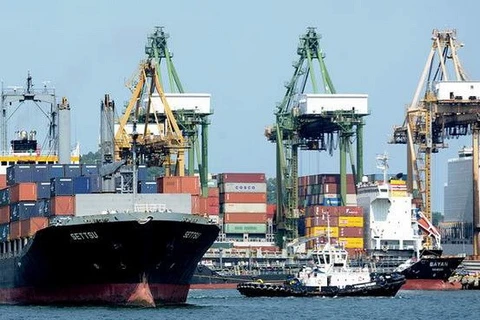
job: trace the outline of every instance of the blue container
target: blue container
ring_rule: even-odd
[[[37,198],[40,199],[47,199],[51,197],[51,183],[49,182],[45,182],[45,181],[43,182],[37,182]]]
[[[10,188],[0,189],[0,205],[3,206],[8,205],[10,200],[9,195],[10,191],[9,193]]]
[[[86,194],[90,193],[90,177],[82,176],[81,177],[77,177],[73,178],[74,190],[74,194]]]
[[[9,186],[22,182],[31,182],[32,180],[32,166],[30,165],[20,165],[16,164],[18,165],[13,165],[7,168],[6,172],[7,176],[7,185]]]
[[[340,206],[341,200],[340,202],[340,198],[324,198],[323,205],[326,206]]]
[[[89,177],[90,181],[90,192],[93,193],[101,193],[102,191],[102,177],[99,175],[93,175]]]
[[[157,186],[156,181],[139,181],[138,184],[138,193],[146,194],[157,193]]]
[[[60,178],[64,177],[64,166],[60,164],[53,164],[49,165],[49,180],[52,178]]]
[[[99,165],[89,164],[82,164],[81,167],[81,175],[84,176],[98,175],[99,173]]]
[[[69,196],[74,195],[74,188],[73,179],[71,178],[52,178],[50,182],[50,185],[51,197],[56,196]]]
[[[35,216],[42,217],[49,217],[50,215],[50,199],[41,199],[43,200],[38,200],[36,205],[37,215]]]
[[[30,218],[32,217],[36,217],[38,213],[37,211],[36,202],[18,202],[10,205],[10,217],[11,221],[25,220]]]
[[[137,168],[137,180],[140,181],[146,181],[148,178],[148,171],[146,165],[138,165]]]
[[[9,233],[10,235],[9,228],[9,223],[5,223],[7,224],[0,224],[0,240],[1,242],[9,240]]]
[[[47,165],[46,164],[44,165],[33,165],[32,168],[32,178],[31,182],[36,182],[47,181],[50,179],[49,174],[49,169]]]
[[[71,178],[80,177],[82,172],[81,169],[81,165],[77,164],[68,164],[64,165],[64,172],[65,170],[64,176],[67,177]]]

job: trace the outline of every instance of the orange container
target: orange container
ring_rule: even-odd
[[[208,199],[210,198],[199,197],[199,213],[205,214],[208,213]]]
[[[10,206],[7,205],[7,206],[0,207],[0,224],[2,224],[10,222]]]
[[[267,219],[266,217],[266,213],[226,213],[224,216],[224,222],[227,223],[265,223]]]
[[[15,221],[10,223],[10,239],[17,239],[21,237],[21,222],[19,221]]]
[[[48,218],[44,217],[33,217],[28,219],[20,221],[21,225],[20,229],[21,233],[21,237],[28,237],[33,235],[38,231],[47,227],[48,225]]]
[[[311,216],[309,217],[316,216],[328,215],[331,216],[337,216],[338,218],[338,207],[334,206],[326,206],[314,205],[306,208],[306,216]]]
[[[0,174],[0,189],[2,189],[6,187],[7,187],[7,181],[6,174]]]
[[[194,195],[199,195],[200,191],[200,186],[199,177],[195,176],[172,176],[168,177],[161,177],[157,178],[157,193],[188,193]]]
[[[50,206],[50,210],[52,215],[74,215],[75,213],[76,202],[75,201],[75,196],[56,196],[51,198]]]
[[[220,195],[220,202],[223,203],[265,203],[266,201],[266,193],[225,193]]]
[[[23,183],[18,183],[10,187],[10,203],[12,203],[24,201],[36,201],[37,199],[37,187],[36,183],[25,182]]]

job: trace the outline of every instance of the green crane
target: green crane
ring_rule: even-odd
[[[199,114],[191,110],[175,110],[174,115],[188,143],[187,160],[187,175],[193,176],[195,172],[195,158],[198,165],[197,169],[200,177],[200,183],[202,190],[202,195],[205,197],[208,193],[208,127],[210,124],[209,114]],[[168,34],[164,32],[163,27],[155,27],[154,32],[148,36],[148,41],[144,51],[148,57],[155,60],[157,64],[157,72],[160,82],[163,83],[160,65],[162,61],[165,61],[166,71],[168,78],[169,90],[165,92],[174,93],[185,93],[184,89],[172,60],[173,54],[167,47]]]
[[[276,179],[277,187],[276,191],[277,205],[276,223],[277,231],[277,242],[281,247],[286,242],[290,242],[298,237],[299,199],[298,194],[298,162],[299,150],[312,150],[323,151],[328,149],[332,153],[335,146],[333,135],[338,133],[340,155],[341,197],[342,204],[346,204],[347,184],[346,173],[347,153],[349,153],[353,172],[357,179],[363,175],[362,162],[362,133],[363,123],[362,118],[351,111],[342,111],[313,115],[301,115],[299,111],[299,94],[304,94],[309,80],[314,94],[320,93],[316,78],[315,67],[317,62],[323,84],[323,93],[328,94],[335,94],[336,92],[324,61],[325,56],[320,47],[319,41],[322,37],[311,26],[304,35],[300,36],[300,41],[297,49],[298,59],[293,65],[294,73],[290,80],[286,85],[286,92],[281,103],[277,107],[275,114],[276,122],[274,126],[267,128],[265,134],[269,141],[276,143]],[[357,173],[353,164],[353,156],[350,145],[355,133],[357,137]]]

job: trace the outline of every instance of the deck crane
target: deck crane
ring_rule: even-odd
[[[341,197],[342,204],[346,203],[346,169],[347,153],[350,153],[353,171],[355,172],[351,147],[352,139],[356,136],[357,145],[356,174],[358,179],[363,173],[362,150],[363,116],[367,115],[366,104],[366,95],[337,95],[324,61],[325,56],[319,45],[320,36],[313,27],[309,27],[306,33],[300,37],[300,42],[297,49],[298,59],[293,65],[294,71],[292,78],[286,85],[286,92],[275,113],[276,121],[274,125],[266,128],[265,133],[267,140],[276,144],[276,178],[277,188],[276,192],[277,204],[276,224],[277,228],[277,243],[282,247],[284,242],[290,242],[298,237],[298,222],[299,214],[298,191],[298,160],[299,150],[333,151],[335,147],[334,136],[338,135],[340,153]],[[323,94],[319,93],[314,66],[316,60],[323,82]],[[304,94],[309,80],[314,94]],[[333,98],[345,99],[334,102]]]
[[[147,57],[146,61],[141,63],[139,71],[129,82],[132,92],[132,96],[118,124],[115,135],[116,155],[117,160],[123,155],[129,155],[133,125],[141,131],[136,141],[143,161],[150,165],[163,167],[166,175],[184,175],[185,161],[185,152],[187,152],[188,168],[187,175],[194,175],[195,158],[197,158],[198,168],[202,190],[202,195],[206,196],[207,192],[208,156],[208,129],[209,121],[208,116],[212,114],[210,107],[210,95],[185,93],[174,65],[172,61],[173,55],[167,47],[167,39],[169,35],[165,33],[162,27],[156,27],[153,33],[149,35],[145,51]],[[162,81],[162,61],[166,62],[164,67],[169,78],[167,91]],[[198,140],[201,133],[201,147]],[[171,171],[172,164],[175,169]]]
[[[408,190],[417,198],[422,212],[427,220],[431,221],[432,217],[431,200],[431,165],[432,155],[443,148],[448,148],[445,139],[473,134],[474,208],[473,218],[474,224],[474,254],[478,256],[480,226],[478,200],[478,149],[480,126],[480,82],[469,80],[461,64],[458,54],[458,49],[464,45],[457,43],[456,30],[450,30],[440,31],[436,29],[432,33],[432,45],[412,101],[406,111],[406,115],[403,125],[394,127],[393,137],[390,143],[407,145]],[[427,233],[424,246],[427,250],[440,249],[440,241],[438,237],[433,237]]]

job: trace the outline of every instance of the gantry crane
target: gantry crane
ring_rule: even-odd
[[[120,121],[115,137],[117,160],[123,153],[128,155],[133,129],[127,130],[127,124],[136,123],[136,127],[142,124],[143,131],[135,142],[139,145],[140,153],[147,164],[164,166],[165,175],[184,175],[184,166],[185,152],[187,152],[188,166],[187,175],[195,175],[195,159],[197,158],[202,193],[205,197],[207,193],[208,157],[208,125],[210,124],[208,116],[212,114],[210,106],[210,95],[185,93],[172,60],[173,55],[167,47],[167,39],[169,35],[165,33],[162,27],[156,27],[153,33],[149,35],[145,50],[147,61],[141,64],[139,73],[130,82],[132,93],[132,97]],[[162,61],[164,61],[169,85],[167,91],[162,81]],[[172,159],[176,159],[175,172],[171,172]]]
[[[363,152],[362,145],[363,117],[367,114],[366,95],[337,95],[324,61],[325,56],[319,45],[320,36],[315,28],[309,27],[305,35],[301,36],[297,51],[299,58],[293,65],[294,71],[292,78],[286,85],[286,92],[282,101],[275,111],[276,123],[271,127],[267,127],[265,134],[268,140],[276,144],[276,184],[277,212],[276,216],[277,232],[277,241],[281,246],[285,242],[290,242],[298,237],[299,202],[298,197],[298,160],[299,150],[333,151],[335,147],[334,138],[338,135],[340,153],[341,199],[343,206],[346,201],[346,188],[347,184],[346,171],[347,153],[349,153],[353,171],[355,175],[355,167],[351,150],[352,139],[356,136],[357,149],[356,172],[357,179],[363,175]],[[314,64],[317,60],[323,82],[324,94],[319,94]],[[312,87],[313,94],[304,94],[309,79]]]
[[[426,218],[430,221],[432,217],[431,206],[431,165],[432,155],[441,149],[449,146],[444,141],[449,138],[473,134],[474,159],[473,163],[474,181],[474,240],[474,253],[478,254],[479,245],[478,240],[479,223],[478,212],[478,139],[480,127],[480,82],[469,81],[460,61],[457,51],[462,45],[456,40],[456,30],[433,30],[432,37],[433,43],[414,95],[413,99],[406,112],[406,117],[402,126],[394,127],[394,133],[391,143],[400,144],[407,144],[408,172],[408,190],[420,201],[420,208]],[[426,235],[424,248],[433,250],[441,248],[439,239]]]

